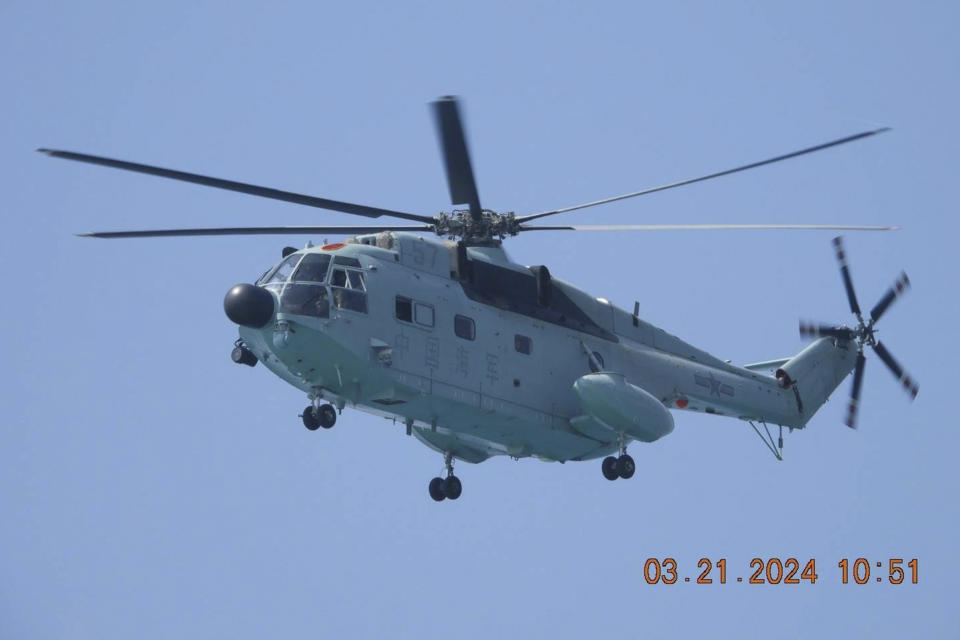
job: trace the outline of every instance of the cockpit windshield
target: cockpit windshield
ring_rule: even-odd
[[[272,272],[267,278],[262,278],[258,284],[265,285],[273,283],[283,283],[287,280],[300,259],[303,257],[302,254],[292,254],[283,260]]]
[[[292,280],[299,282],[311,282],[322,283],[326,281],[326,276],[331,259],[329,254],[310,253],[304,256],[297,269]]]
[[[293,253],[259,279],[258,285],[275,292],[280,300],[280,312],[324,318],[329,317],[330,295],[326,286],[331,261],[340,266],[334,269],[330,283],[333,287],[333,301],[336,308],[363,313],[367,312],[365,279],[358,259],[340,256],[335,261],[327,253]]]

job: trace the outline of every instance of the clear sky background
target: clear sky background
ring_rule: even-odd
[[[590,637],[634,635],[956,637],[960,634],[957,529],[957,179],[960,52],[957,3],[570,3],[552,2],[160,3],[7,2],[0,3],[0,180],[3,195],[2,272],[7,283],[0,323],[5,340],[0,431],[0,638],[206,637]],[[913,405],[875,356],[868,362],[858,431],[842,426],[849,379],[804,430],[786,436],[785,460],[777,463],[744,422],[678,413],[675,433],[655,444],[630,447],[639,469],[631,482],[603,480],[598,462],[559,464],[501,459],[456,468],[465,486],[460,501],[435,504],[425,490],[443,459],[389,422],[347,409],[331,432],[306,432],[297,416],[306,398],[265,370],[234,366],[228,355],[237,331],[222,313],[222,296],[234,283],[253,280],[299,237],[96,240],[75,238],[75,231],[190,226],[358,223],[350,216],[46,158],[32,151],[40,145],[91,152],[426,215],[451,208],[427,102],[450,92],[462,96],[481,199],[487,208],[524,213],[573,204],[718,170],[878,126],[893,126],[891,133],[745,174],[558,217],[558,223],[811,223],[903,225],[902,232],[846,235],[860,303],[868,309],[904,268],[915,286],[882,321],[882,339],[921,383]],[[512,238],[510,253],[629,309],[639,299],[642,317],[721,357],[744,363],[789,355],[801,349],[796,320],[851,321],[827,232],[685,232],[598,234],[557,233]],[[735,584],[754,556],[816,558],[820,581],[796,586]],[[841,584],[838,560],[919,558],[919,585]],[[645,559],[673,557],[688,577],[703,556],[728,559],[728,585],[647,585],[642,574]]]

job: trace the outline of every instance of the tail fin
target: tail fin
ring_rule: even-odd
[[[801,415],[800,422],[805,425],[826,401],[832,393],[855,367],[858,351],[856,342],[851,340],[847,341],[830,337],[823,337],[812,343],[776,370],[776,377],[781,387],[793,389]]]

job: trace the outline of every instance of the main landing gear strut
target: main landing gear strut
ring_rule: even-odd
[[[619,450],[621,451],[619,457],[609,456],[604,459],[601,467],[603,475],[607,480],[613,481],[618,478],[629,479],[634,475],[636,467],[633,458],[626,453],[626,446],[621,436]]]
[[[446,478],[434,477],[429,484],[429,494],[432,499],[439,502],[445,499],[455,500],[459,498],[462,492],[462,485],[460,480],[453,474],[453,455],[449,452],[444,454],[446,470]]]

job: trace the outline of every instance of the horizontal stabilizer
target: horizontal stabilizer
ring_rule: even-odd
[[[777,369],[790,360],[790,358],[780,358],[761,362],[744,365],[745,369],[753,371],[765,371],[769,370],[772,371]]]

